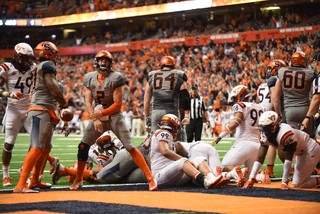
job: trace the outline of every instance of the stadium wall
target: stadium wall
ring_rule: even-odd
[[[94,54],[101,50],[107,49],[110,52],[120,52],[125,51],[127,47],[131,50],[141,50],[144,45],[151,46],[159,45],[164,44],[183,43],[187,46],[199,46],[208,44],[212,40],[217,44],[221,44],[225,42],[232,43],[236,42],[236,40],[254,42],[261,41],[264,37],[266,41],[272,38],[278,39],[279,38],[283,38],[283,35],[291,35],[291,37],[295,38],[299,37],[299,32],[303,31],[313,33],[317,31],[320,27],[320,25],[315,26],[296,27],[290,28],[259,31],[237,33],[219,34],[210,35],[193,37],[177,38],[154,40],[140,41],[120,43],[106,44],[102,44],[87,46],[78,46],[59,48],[59,55],[64,56],[73,55],[77,55]],[[0,50],[0,57],[7,58],[12,57],[12,50]]]

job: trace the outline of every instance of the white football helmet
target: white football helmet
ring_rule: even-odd
[[[266,133],[264,134],[267,136],[269,136],[274,133],[278,130],[279,126],[280,119],[277,113],[273,111],[266,111],[260,116],[259,120],[258,125],[260,132]]]
[[[237,85],[239,86],[234,87],[231,92],[230,97],[233,102],[242,101],[247,98],[250,97],[250,92],[246,86],[244,85]]]
[[[15,45],[13,52],[13,63],[17,70],[18,69],[20,71],[28,71],[33,63],[33,59],[34,55],[32,47],[29,44],[25,43],[17,43],[19,44]]]
[[[167,114],[163,116],[160,122],[160,128],[163,129],[171,130],[172,136],[173,134],[174,139],[176,139],[178,133],[179,127],[179,118],[173,114]]]

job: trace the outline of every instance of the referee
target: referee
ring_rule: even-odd
[[[208,115],[206,105],[204,98],[199,95],[198,92],[198,86],[197,84],[193,84],[191,88],[192,90],[191,102],[190,117],[190,124],[186,126],[187,136],[187,142],[192,142],[193,140],[194,135],[195,137],[195,141],[200,141],[201,139],[203,124],[203,115],[204,113],[207,122],[206,125],[210,128],[210,124]]]

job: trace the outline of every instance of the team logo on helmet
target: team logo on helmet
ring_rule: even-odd
[[[47,41],[45,41],[40,43],[39,43],[34,50],[36,59],[42,61],[49,60],[55,63],[56,65],[60,60],[60,58],[56,55],[60,52],[59,51],[56,46],[56,45],[51,42]]]
[[[280,119],[277,113],[273,111],[266,111],[260,116],[259,120],[258,125],[260,132],[264,133],[266,136],[270,136],[271,134],[275,133],[277,129],[279,126]]]
[[[245,85],[239,85],[235,87],[234,87],[231,92],[231,99],[233,102],[242,101],[247,98],[250,97],[250,93],[248,89]]]
[[[179,121],[178,117],[172,114],[167,114],[163,116],[160,122],[160,128],[163,129],[170,130],[175,140],[176,138],[178,133],[179,127]]]
[[[286,64],[281,60],[276,59],[278,60],[274,60],[269,63],[267,67],[266,74],[267,74],[267,78],[269,78],[271,76],[276,76],[278,72],[278,69],[282,67],[286,67]]]
[[[25,71],[29,70],[33,63],[33,59],[34,55],[32,47],[29,44],[25,43],[17,43],[19,44],[15,45],[13,52],[13,59],[15,67],[19,67],[17,69],[20,71]]]

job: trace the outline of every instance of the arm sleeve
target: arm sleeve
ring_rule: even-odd
[[[49,61],[45,62],[42,66],[43,75],[45,75],[47,73],[52,73],[56,75],[56,69],[54,63],[52,61]]]
[[[191,103],[189,102],[191,102],[190,98],[190,94],[189,94],[188,90],[184,89],[180,91],[180,99],[182,103],[182,106],[184,110],[190,110]]]

